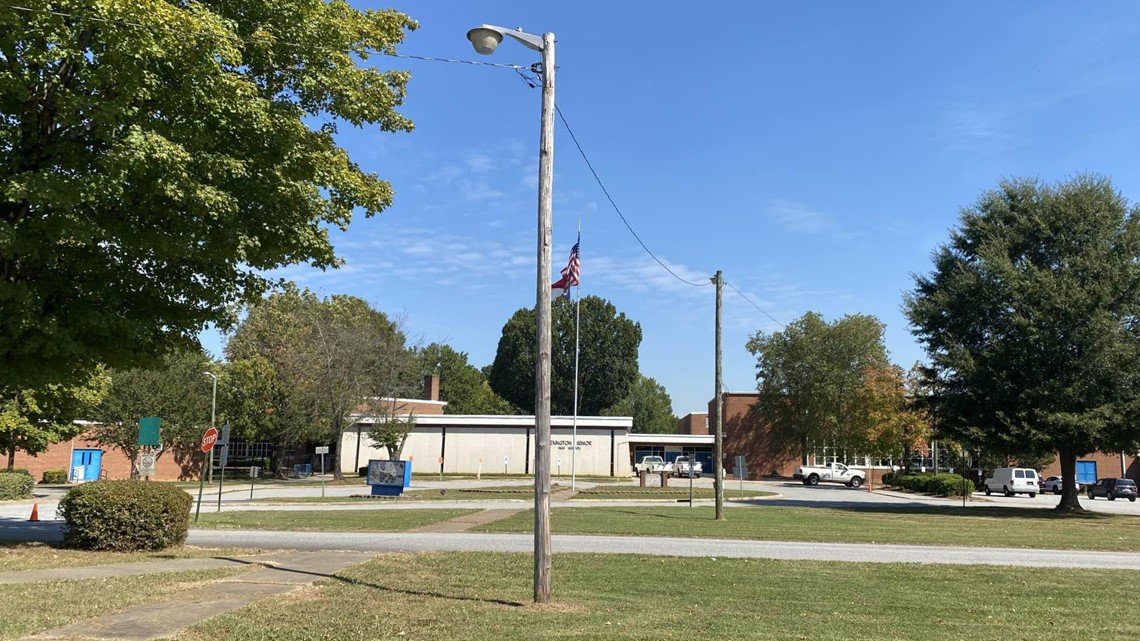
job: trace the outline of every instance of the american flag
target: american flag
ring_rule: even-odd
[[[571,287],[579,285],[580,271],[580,257],[579,253],[580,241],[580,234],[578,240],[573,246],[570,252],[569,259],[567,266],[561,270],[562,278],[552,285],[552,294],[556,297],[569,297]]]

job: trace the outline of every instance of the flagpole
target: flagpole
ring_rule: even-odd
[[[571,460],[572,476],[572,491],[576,491],[576,453],[578,449],[577,429],[578,409],[578,403],[580,335],[580,261],[579,264],[579,273],[575,303],[576,311],[574,378],[574,389]],[[578,233],[579,255],[580,254],[581,216],[578,220]]]

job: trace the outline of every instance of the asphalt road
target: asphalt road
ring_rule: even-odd
[[[701,556],[731,558],[761,558],[884,563],[976,564],[1140,570],[1140,555],[1132,553],[919,546],[812,543],[645,537],[554,535],[554,552],[613,553],[672,556]],[[188,543],[199,546],[351,550],[373,552],[460,551],[532,552],[532,535],[469,533],[376,533],[276,532],[244,530],[191,530]],[[958,501],[887,491],[870,492],[836,485],[804,486],[797,482],[744,482],[744,489],[760,489],[779,493],[780,497],[726,503],[732,510],[756,503],[810,507],[934,505],[949,505]],[[263,496],[251,503],[237,493],[223,493],[223,510],[260,509],[329,510],[344,509],[497,508],[527,506],[530,501],[432,501],[397,503],[386,502],[312,505],[300,504],[268,505],[275,496],[320,496],[320,487],[265,487]],[[58,541],[61,537],[61,523],[54,520],[56,496],[38,496],[40,523],[27,522],[32,502],[6,502],[0,506],[0,540]],[[1049,495],[1006,497],[977,495],[968,505],[1006,505],[1034,509],[1054,508],[1060,497]],[[1124,501],[1084,500],[1081,504],[1096,511],[1140,515],[1140,505]],[[475,486],[476,481],[417,481],[414,489],[450,489]],[[583,507],[610,504],[605,501],[565,501],[553,505]],[[363,488],[338,486],[336,493],[360,493]],[[204,502],[203,511],[213,510],[215,496]],[[646,502],[651,505],[676,505],[683,509],[686,504]],[[495,483],[501,485],[520,485],[522,480]],[[710,488],[710,480],[702,479],[696,484]],[[740,485],[727,481],[729,493]],[[633,503],[624,501],[612,504],[629,505]]]
[[[1140,555],[1128,553],[982,548],[781,542],[649,537],[554,535],[551,542],[555,553],[630,554],[644,555],[728,558],[755,558],[879,563],[967,564],[1038,567],[1093,568],[1140,570]],[[467,533],[449,534],[427,533],[320,533],[211,530],[193,530],[187,543],[198,546],[305,549],[328,549],[379,552],[463,551],[533,552],[533,535]]]

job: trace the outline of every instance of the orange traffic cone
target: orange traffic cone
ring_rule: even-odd
[[[39,522],[38,511],[38,503],[34,503],[32,511],[30,516],[28,520],[30,522]]]

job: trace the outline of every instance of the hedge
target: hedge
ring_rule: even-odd
[[[34,486],[34,478],[24,470],[18,471],[0,471],[0,500],[26,499],[32,497],[32,490]]]
[[[65,522],[65,544],[86,549],[120,551],[157,550],[183,544],[187,536],[192,499],[190,495],[172,484],[127,480],[123,481],[98,481],[78,486],[68,491],[59,504],[59,513]]]
[[[914,491],[942,496],[962,496],[964,491],[972,491],[972,484],[961,475],[945,473],[935,474],[922,474],[914,473],[908,474],[898,473],[891,476],[889,480],[884,476],[884,482],[893,486]]]
[[[57,469],[55,470],[44,470],[42,477],[42,483],[47,484],[66,484],[68,481],[68,474],[66,469]]]

